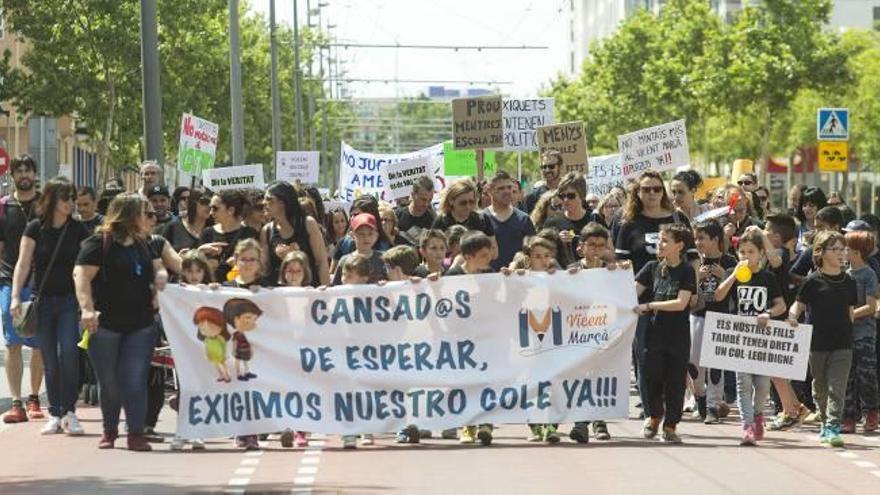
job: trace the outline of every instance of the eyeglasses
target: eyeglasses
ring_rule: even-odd
[[[554,169],[559,165],[555,164],[547,164],[545,165],[541,165],[540,168],[542,171],[545,170],[552,170]]]
[[[567,193],[561,193],[557,194],[557,197],[561,200],[574,200],[578,198],[578,197],[577,193],[571,192]]]
[[[583,243],[586,247],[594,249],[601,249],[607,247],[607,243],[592,243],[586,242],[588,243]]]
[[[237,262],[242,263],[255,263],[259,261],[259,258],[249,257],[240,257],[236,259]]]
[[[663,192],[664,188],[663,186],[640,186],[640,191],[647,194],[648,193],[659,194]]]
[[[739,180],[737,183],[738,185],[743,186],[749,186],[754,184],[754,182],[750,180]]]

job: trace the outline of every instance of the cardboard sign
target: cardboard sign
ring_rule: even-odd
[[[619,151],[622,156],[623,173],[625,177],[637,175],[646,170],[653,170],[658,172],[673,169],[690,164],[689,152],[685,119],[676,121],[627,134],[618,136]]]
[[[537,98],[535,99],[503,99],[503,124],[504,140],[503,151],[534,151],[538,149],[537,134],[537,128],[554,123],[554,98]]]
[[[787,378],[794,380],[805,380],[809,358],[812,329],[812,325],[799,325],[795,329],[786,322],[772,320],[763,328],[756,326],[757,318],[717,313],[711,311],[706,313],[701,349],[700,366],[709,368],[751,373],[766,376]]]
[[[178,166],[181,170],[196,175],[205,170],[213,168],[219,131],[218,125],[190,114],[185,113],[182,118],[178,156]]]
[[[547,150],[556,150],[561,153],[563,160],[563,175],[571,172],[582,173],[587,173],[588,159],[584,125],[583,121],[578,121],[538,127],[537,133],[539,148],[542,153]]]
[[[260,189],[265,189],[263,170],[262,164],[254,164],[252,165],[246,165],[205,170],[202,172],[203,182],[205,186],[212,191],[218,191],[228,189],[253,188]]]
[[[452,100],[453,117],[453,140],[455,149],[478,149],[499,148],[503,146],[502,101],[500,95],[495,97],[463,98]]]
[[[426,177],[433,180],[434,176],[428,156],[421,156],[413,159],[392,164],[386,165],[382,170],[386,194],[385,195],[385,200],[394,200],[409,196],[412,190],[412,186],[419,177]]]
[[[845,141],[823,141],[818,143],[818,162],[819,170],[823,172],[846,172],[848,169],[848,143]]]
[[[618,154],[612,154],[593,157],[589,157],[589,172],[586,178],[589,193],[595,194],[601,197],[610,192],[614,186],[625,187],[625,181],[622,170],[621,161],[621,156]]]
[[[319,152],[315,151],[283,151],[277,153],[276,162],[276,180],[284,180],[294,184],[297,181],[303,184],[316,184],[319,179],[319,168],[320,164]]]

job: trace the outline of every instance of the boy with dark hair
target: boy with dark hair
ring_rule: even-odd
[[[840,211],[837,207],[827,206],[819,210],[815,217],[814,224],[814,234],[824,231],[840,232],[843,225],[843,218]],[[789,272],[792,283],[796,284],[800,284],[809,273],[815,270],[812,249],[807,247],[800,254],[791,267]]]
[[[410,246],[399,245],[392,248],[381,255],[385,265],[387,280],[392,281],[402,281],[413,275],[415,270],[419,263],[419,259],[415,249]]]

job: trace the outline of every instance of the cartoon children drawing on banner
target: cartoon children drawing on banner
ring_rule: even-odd
[[[196,310],[193,320],[198,330],[197,338],[205,343],[206,356],[209,362],[216,367],[219,375],[217,379],[218,382],[231,382],[230,374],[226,364],[227,356],[227,343],[230,338],[223,312],[215,308],[203,306]]]
[[[232,336],[233,342],[233,356],[235,360],[235,370],[239,381],[246,381],[258,376],[250,371],[249,363],[253,356],[253,349],[245,333],[255,330],[257,320],[262,313],[261,309],[254,303],[249,300],[241,298],[232,298],[225,303],[223,312],[227,323],[233,328],[234,332]]]

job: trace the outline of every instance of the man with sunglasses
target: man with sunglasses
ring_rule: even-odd
[[[540,167],[543,183],[538,183],[526,197],[524,201],[524,210],[527,214],[531,214],[540,197],[547,191],[557,188],[561,178],[561,173],[563,161],[562,155],[556,150],[547,150],[541,154],[541,165]]]

